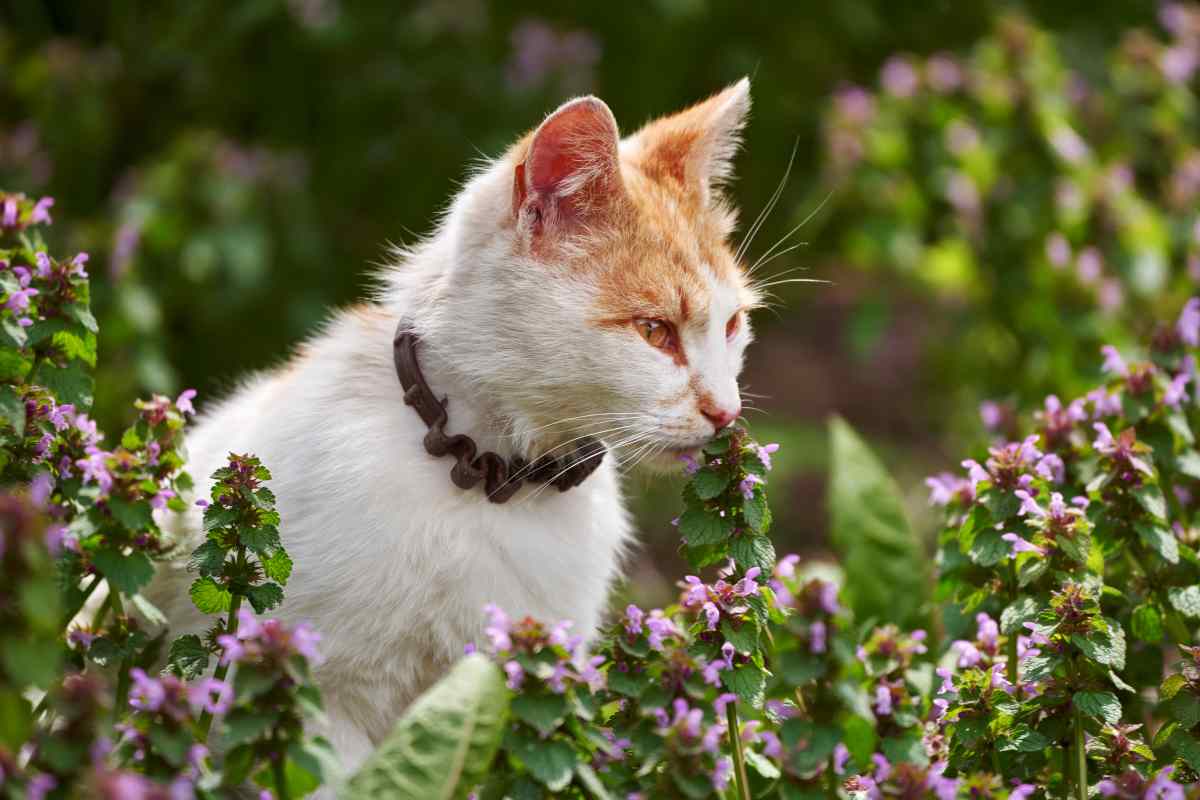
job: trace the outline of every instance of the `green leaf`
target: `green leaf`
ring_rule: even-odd
[[[861,769],[871,763],[871,756],[874,752],[877,739],[877,735],[872,723],[863,717],[855,715],[848,718],[843,724],[844,732],[844,743],[854,759],[855,765]]]
[[[798,687],[803,686],[824,674],[826,669],[826,661],[798,650],[784,652],[778,656],[778,672],[780,676],[788,685]]]
[[[281,585],[286,585],[293,567],[293,562],[284,549],[279,548],[269,557],[261,560],[264,574]]]
[[[1164,495],[1159,487],[1153,484],[1142,484],[1131,492],[1145,511],[1160,521],[1165,521],[1167,517],[1167,507]]]
[[[261,556],[267,555],[281,543],[278,529],[272,526],[248,527],[239,529],[238,533],[240,541],[250,550]]]
[[[127,596],[133,596],[144,586],[150,582],[154,574],[154,565],[143,551],[134,551],[128,555],[123,555],[113,548],[103,548],[92,553],[92,562],[108,580],[111,585]]]
[[[1162,638],[1164,631],[1163,621],[1158,610],[1153,604],[1143,603],[1134,608],[1131,615],[1131,630],[1133,635],[1141,640],[1152,643],[1158,643]]]
[[[0,419],[6,422],[11,426],[18,437],[24,436],[26,424],[26,413],[24,401],[18,394],[14,387],[4,384],[0,389]]]
[[[580,783],[594,800],[612,800],[612,796],[608,792],[590,764],[580,760],[575,766],[575,771]]]
[[[578,759],[574,750],[567,742],[557,739],[546,741],[538,741],[525,739],[512,752],[524,763],[531,775],[553,792],[561,792],[572,780],[574,769]]]
[[[1004,609],[1000,619],[1000,629],[1003,634],[1010,635],[1017,633],[1024,633],[1024,623],[1035,619],[1038,613],[1038,605],[1032,597],[1022,596]]]
[[[517,695],[512,701],[510,707],[513,716],[531,725],[544,735],[550,735],[563,721],[567,711],[567,701],[563,695],[551,693],[531,693]]]
[[[1176,673],[1169,676],[1163,680],[1159,693],[1161,700],[1165,701],[1173,699],[1179,692],[1183,688],[1188,685],[1187,679],[1181,674]]]
[[[1190,449],[1176,457],[1176,465],[1179,471],[1191,478],[1200,479],[1200,452]]]
[[[1086,714],[1114,725],[1120,721],[1122,710],[1120,700],[1112,692],[1079,692],[1074,695],[1073,699],[1074,705]]]
[[[917,735],[904,735],[904,736],[884,738],[880,748],[891,763],[908,763],[923,766],[928,764],[928,757],[925,752],[921,737]]]
[[[831,541],[841,554],[846,575],[844,594],[859,619],[873,618],[905,625],[919,624],[921,618],[919,612],[925,592],[926,558],[905,514],[902,497],[894,481],[871,451],[844,421],[836,417],[830,422],[831,456],[829,503],[831,518]]]
[[[78,361],[73,361],[64,367],[58,367],[47,362],[40,362],[31,382],[45,387],[53,393],[60,403],[71,403],[81,410],[90,408],[93,401],[93,380],[86,370],[85,365]]]
[[[974,563],[984,567],[992,567],[1002,562],[1010,552],[1010,544],[1002,539],[1002,532],[991,528],[978,531],[967,554]]]
[[[732,539],[729,550],[736,563],[743,571],[756,566],[760,568],[764,574],[771,572],[776,562],[776,553],[772,542],[768,537],[752,535],[744,532]]]
[[[146,530],[154,526],[151,507],[147,501],[128,502],[117,497],[110,497],[107,502],[108,507],[116,520],[129,530],[136,533]]]
[[[736,628],[727,620],[721,622],[721,631],[727,641],[734,645],[737,651],[744,653],[755,652],[758,648],[759,634],[758,625],[752,617],[747,617],[740,627]]]
[[[206,614],[215,614],[228,612],[231,604],[231,595],[228,589],[220,585],[211,577],[201,577],[193,582],[190,588],[189,595],[197,609]]]
[[[999,741],[997,749],[1003,752],[1007,751],[1026,752],[1040,752],[1052,743],[1049,738],[1023,724],[1018,724],[1004,737]]]
[[[765,496],[761,491],[756,491],[749,500],[745,500],[742,508],[745,519],[751,530],[759,534],[764,534],[769,530],[772,519],[772,515]]]
[[[698,497],[703,500],[710,500],[722,494],[728,486],[730,479],[726,472],[717,470],[710,466],[706,466],[698,471],[691,479],[691,484]]]
[[[1170,587],[1165,591],[1170,605],[1186,617],[1200,617],[1200,585],[1193,584],[1188,586],[1178,586]]]
[[[475,654],[460,660],[446,676],[413,703],[391,732],[338,796],[352,800],[370,800],[383,797],[438,798],[462,798],[486,778],[501,739],[508,714],[509,694],[499,668],[483,655]]]
[[[185,680],[193,680],[203,675],[209,664],[210,654],[199,637],[193,633],[179,637],[173,641],[169,649],[166,670]]]
[[[282,602],[284,595],[282,588],[273,582],[266,582],[262,584],[250,586],[245,591],[246,596],[256,613],[261,614],[274,608]]]
[[[1088,658],[1098,663],[1112,668],[1119,671],[1125,668],[1125,641],[1123,631],[1119,625],[1113,621],[1106,618],[1107,630],[1103,631],[1092,631],[1086,636],[1076,633],[1071,636],[1072,643]]]
[[[756,708],[762,707],[765,676],[762,669],[751,663],[739,666],[732,670],[725,670],[720,673],[722,683],[731,691],[738,695],[739,699]]]
[[[752,749],[746,748],[744,751],[745,762],[750,767],[760,776],[769,781],[780,777],[781,773],[778,767],[774,762]]]
[[[733,526],[732,521],[728,516],[722,518],[717,513],[698,508],[687,509],[681,516],[679,523],[679,530],[689,545],[696,546],[721,544],[727,540],[731,534]]]
[[[225,746],[229,747],[239,744],[256,740],[269,731],[279,718],[277,713],[265,712],[249,708],[233,708],[224,719],[224,733],[223,738]]]
[[[1137,521],[1134,526],[1139,538],[1143,545],[1160,556],[1170,564],[1177,564],[1179,560],[1179,554],[1178,541],[1171,531],[1160,524],[1143,521]]]
[[[201,576],[220,576],[228,551],[212,539],[208,539],[191,553],[188,564],[188,570],[198,571]]]

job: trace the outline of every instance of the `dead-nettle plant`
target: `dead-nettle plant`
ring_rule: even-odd
[[[303,735],[303,719],[319,713],[319,700],[306,672],[317,656],[313,631],[258,619],[239,603],[243,598],[260,614],[279,604],[292,565],[280,544],[273,498],[261,482],[270,476],[253,457],[235,457],[214,476],[213,504],[205,513],[206,542],[192,557],[199,576],[192,595],[202,611],[228,614],[206,638],[183,636],[171,646],[165,674],[157,675],[164,659],[163,616],[141,593],[154,576],[155,563],[175,546],[159,526],[161,514],[186,510],[180,495],[192,488],[179,447],[195,391],[187,390],[174,400],[159,396],[135,403],[136,422],[117,439],[108,439],[89,416],[98,327],[88,308],[87,254],[60,260],[49,255],[40,230],[51,223],[53,200],[0,192],[0,493],[0,797],[212,797],[251,782],[279,797],[302,797],[329,775],[328,746]],[[232,683],[224,679],[231,663],[239,664]],[[216,675],[205,671],[212,656],[217,657]]]

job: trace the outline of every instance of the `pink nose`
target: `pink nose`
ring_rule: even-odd
[[[717,431],[726,427],[736,420],[740,414],[740,406],[731,409],[718,406],[710,402],[702,402],[699,406],[700,413],[712,423]]]

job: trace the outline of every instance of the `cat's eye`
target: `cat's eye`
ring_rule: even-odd
[[[732,315],[728,320],[725,328],[726,338],[729,339],[733,337],[738,331],[740,326],[741,312],[739,311]]]
[[[676,340],[673,328],[670,323],[663,320],[655,319],[638,318],[633,320],[634,327],[647,343],[656,348],[669,351],[676,349]]]

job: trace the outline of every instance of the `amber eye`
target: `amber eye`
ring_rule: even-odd
[[[670,323],[662,320],[638,318],[633,320],[634,326],[647,343],[656,348],[666,350],[675,350],[675,335]]]
[[[739,311],[729,318],[726,325],[726,330],[725,330],[727,339],[732,338],[738,330],[740,326],[741,313]]]

